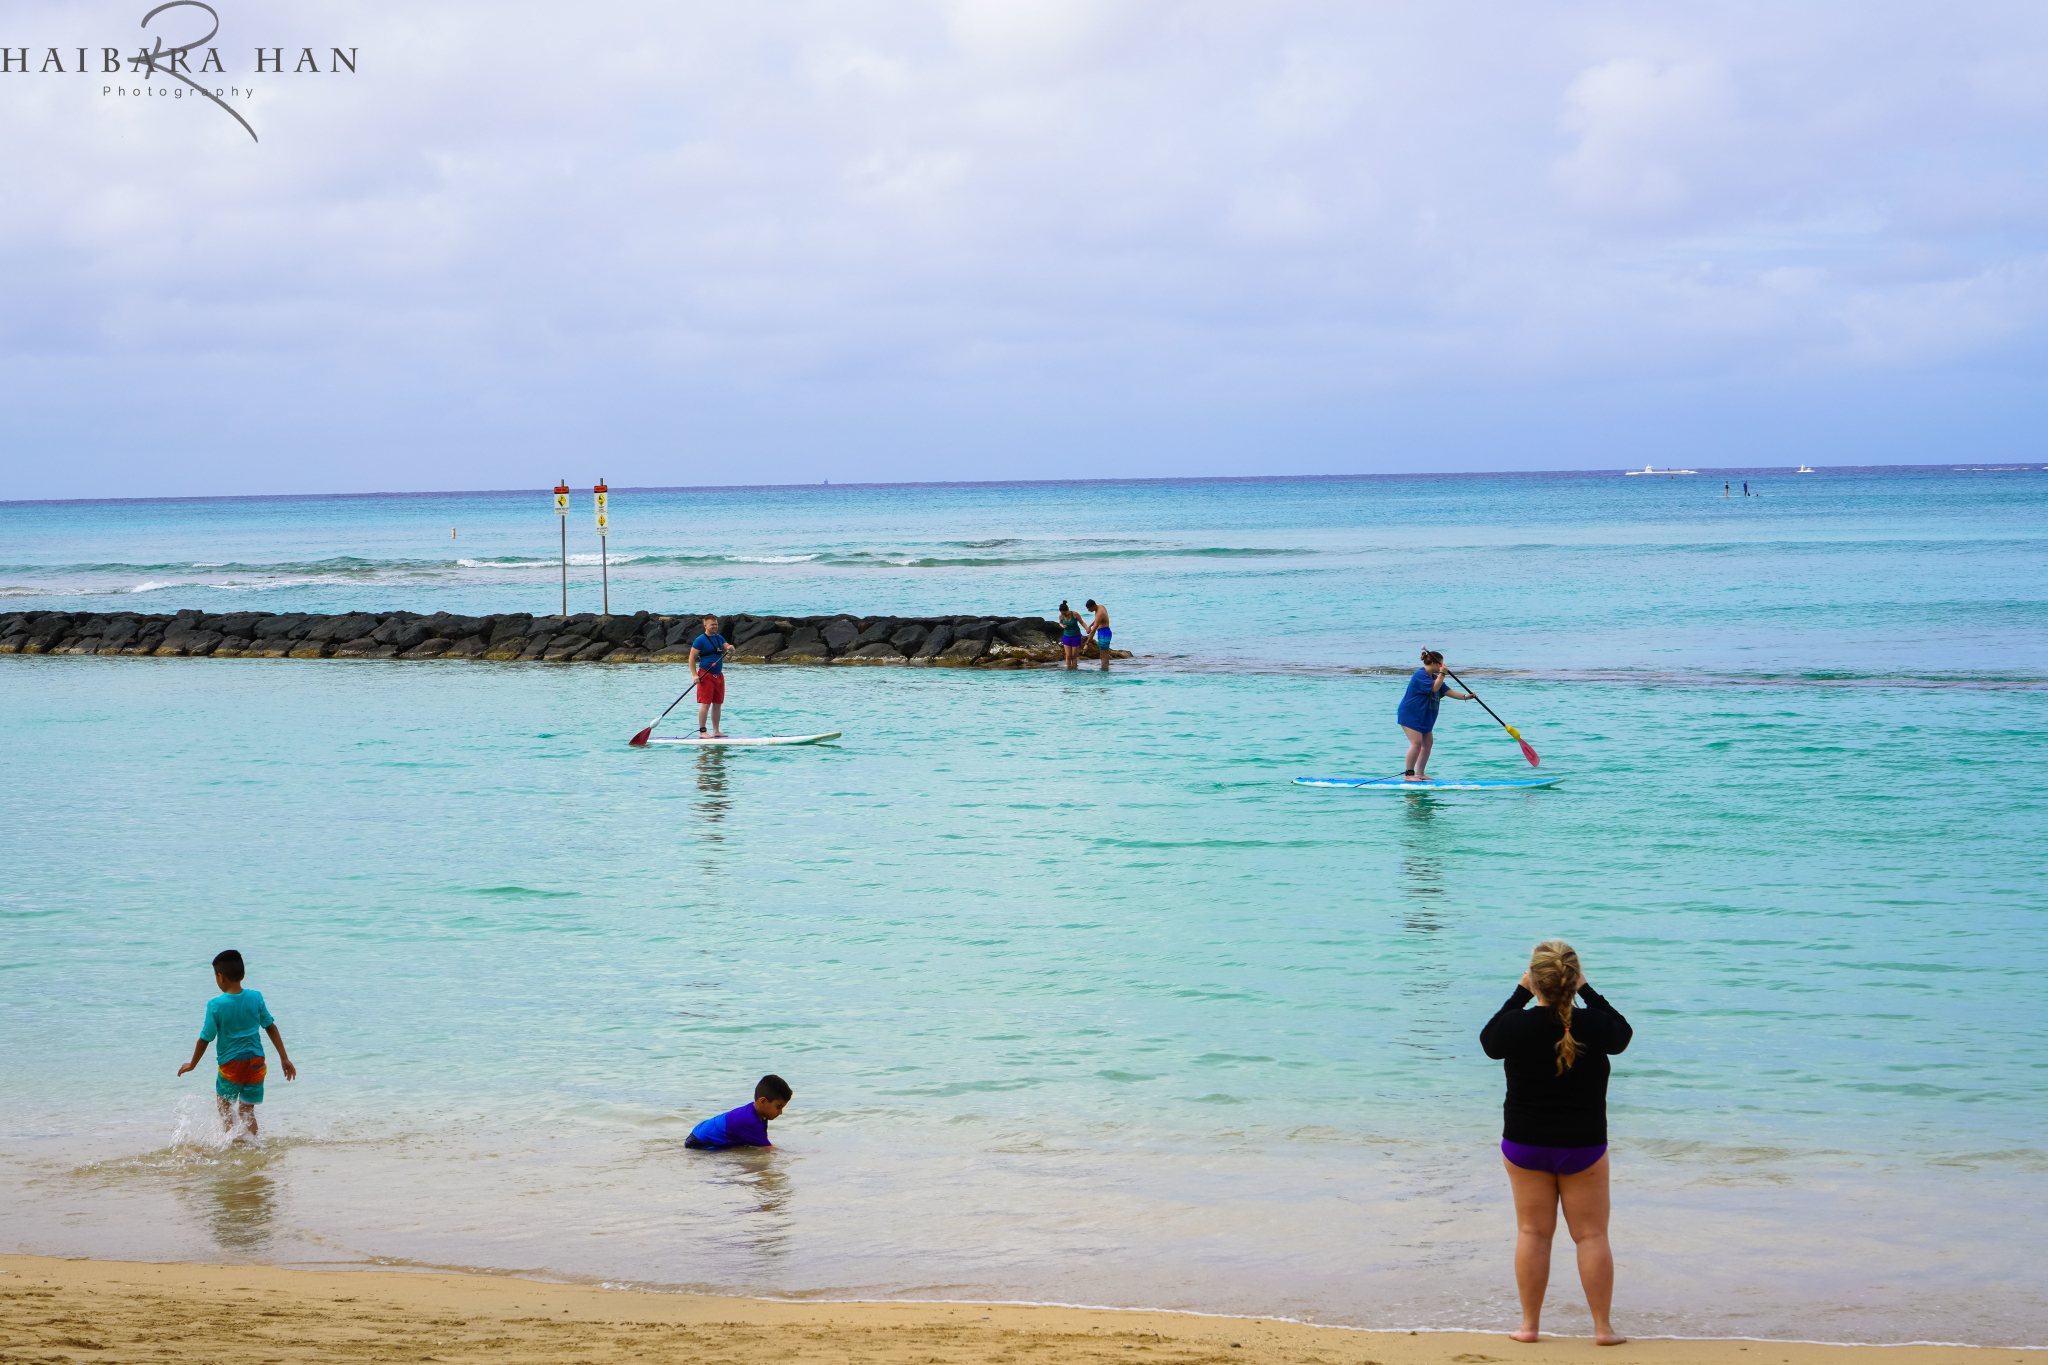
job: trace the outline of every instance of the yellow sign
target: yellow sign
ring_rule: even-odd
[[[555,509],[559,516],[566,516],[569,506],[569,495],[565,493],[556,493],[555,498]]]
[[[596,527],[601,536],[605,535],[608,530],[608,491],[599,491],[595,493]]]

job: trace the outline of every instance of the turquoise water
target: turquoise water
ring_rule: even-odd
[[[1719,482],[1589,476],[620,494],[614,608],[1049,612],[1060,598],[1103,597],[1138,659],[1105,673],[736,668],[732,709],[749,729],[843,728],[835,747],[727,754],[629,751],[621,744],[682,686],[674,667],[0,658],[13,772],[0,800],[9,864],[0,1171],[21,1251],[456,1266],[639,1285],[787,1294],[1039,1299],[1274,1314],[1381,1327],[1501,1326],[1512,1321],[1511,1228],[1497,1156],[1499,1074],[1475,1043],[1536,938],[1565,935],[1638,1032],[1613,1081],[1619,1322],[1640,1334],[2040,1343],[2043,1035],[2040,846],[2048,737],[2043,473],[1873,472],[1754,478],[1764,498],[1720,500]],[[546,609],[559,592],[544,496],[0,506],[1,584],[22,606]],[[1409,796],[1295,788],[1289,777],[1397,771],[1399,675],[1421,643],[1443,648],[1566,781],[1547,791]],[[180,1080],[220,946],[242,948],[304,1074],[271,1083],[261,1153],[215,1148],[204,1072]],[[773,1155],[686,1154],[682,1136],[772,1068],[798,1089]],[[1482,712],[1447,702],[1437,774],[1512,778],[1529,770]],[[1551,1291],[1559,1330],[1585,1325],[1569,1273]],[[595,565],[571,578],[572,609],[594,607]]]

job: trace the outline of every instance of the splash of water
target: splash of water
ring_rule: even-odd
[[[262,1147],[261,1139],[250,1127],[239,1106],[234,1109],[229,1123],[223,1125],[217,1108],[198,1096],[183,1096],[174,1105],[174,1127],[168,1146],[174,1156],[201,1155],[229,1152],[237,1143],[258,1150]]]

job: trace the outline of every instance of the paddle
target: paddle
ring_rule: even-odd
[[[693,681],[691,688],[687,690],[671,703],[657,719],[629,740],[629,746],[643,747],[648,743],[652,730],[679,704],[695,690],[696,685]]]
[[[1532,766],[1540,766],[1539,756],[1514,727],[1507,725],[1483,700],[1479,698],[1474,690],[1446,668],[1444,673],[1470,694],[1505,731],[1518,742],[1524,755]]]

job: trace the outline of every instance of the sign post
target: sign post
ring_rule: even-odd
[[[566,519],[569,508],[570,489],[565,482],[561,482],[554,488],[554,504],[561,526],[561,559],[562,615],[567,617],[566,564]]]
[[[608,548],[606,539],[608,532],[608,486],[601,476],[599,483],[594,488],[596,529],[600,538],[603,581],[603,615],[609,617],[608,592]]]

